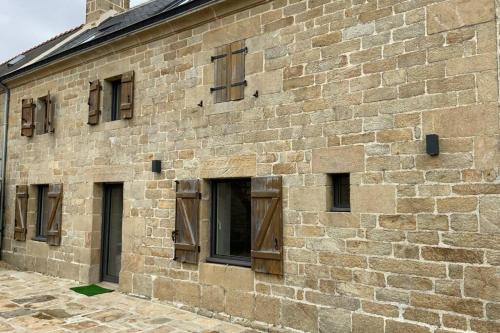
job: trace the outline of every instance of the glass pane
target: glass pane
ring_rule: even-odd
[[[123,200],[123,190],[122,186],[113,186],[109,188],[109,201],[110,199],[109,214],[108,262],[107,271],[109,276],[118,277],[121,267],[122,237],[122,222]]]
[[[39,187],[39,199],[40,201],[39,206],[39,210],[38,214],[40,214],[38,218],[38,225],[37,236],[43,237],[47,237],[47,227],[49,216],[49,209],[48,190],[48,186],[44,185]]]
[[[349,174],[339,174],[332,176],[334,177],[333,181],[334,191],[334,208],[342,208],[346,209],[350,208],[350,178]]]
[[[224,181],[217,183],[216,192],[216,229],[215,254],[223,256],[250,257],[251,220],[250,209],[250,181],[246,180],[240,180],[236,181]]]
[[[112,121],[121,119],[120,118],[120,114],[121,96],[121,81],[116,81],[112,82],[112,100],[111,115],[111,119]]]

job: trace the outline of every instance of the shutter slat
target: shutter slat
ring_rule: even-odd
[[[173,233],[174,245],[174,260],[181,262],[196,264],[198,263],[199,233],[199,207],[200,203],[199,180],[179,180],[176,184],[176,201],[175,224],[175,229]]]
[[[134,71],[122,74],[121,83],[121,98],[120,111],[121,119],[130,119],[133,117],[134,85]]]
[[[228,64],[231,57],[229,55],[229,46],[227,45],[216,48],[215,54],[212,58],[215,64],[214,67],[214,88],[211,89],[215,95],[214,99],[216,103],[224,102],[228,100],[228,88],[227,86],[230,81],[228,78],[229,71],[228,70]]]
[[[47,225],[47,244],[57,246],[61,243],[62,212],[63,190],[63,184],[50,184],[48,193],[49,203],[49,217]]]
[[[90,86],[88,102],[89,107],[88,120],[88,125],[95,125],[99,123],[100,107],[100,101],[101,85],[99,79],[94,81],[90,82]]]
[[[35,109],[35,104],[33,103],[33,99],[22,99],[21,128],[21,136],[32,137],[33,135],[35,124],[35,117],[34,113]]]
[[[14,231],[14,239],[18,241],[26,241],[27,223],[27,217],[28,195],[28,185],[17,185],[16,188],[15,218]]]
[[[231,76],[230,83],[231,81],[230,91],[230,100],[235,101],[240,100],[244,98],[244,87],[246,86],[245,75],[245,58],[247,50],[246,50],[244,41],[237,41],[230,44],[231,64]]]
[[[251,229],[252,247],[251,251],[252,261],[252,269],[257,272],[281,275],[283,275],[283,231],[282,208],[282,178],[279,176],[271,176],[269,177],[260,177],[252,178],[252,196],[251,200],[252,212],[252,224]]]

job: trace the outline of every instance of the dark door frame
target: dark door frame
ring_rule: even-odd
[[[111,201],[112,189],[121,186],[123,189],[123,183],[103,183],[103,205],[101,243],[101,255],[100,276],[100,280],[109,282],[118,283],[120,277],[116,276],[107,275],[108,268],[109,254],[109,247],[110,225],[111,205]]]

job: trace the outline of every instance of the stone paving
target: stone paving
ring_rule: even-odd
[[[56,278],[30,272],[17,271],[6,267],[0,263],[0,332],[114,332],[139,332],[170,333],[188,332],[219,333],[251,333],[256,331],[240,326],[215,319],[205,317],[167,305],[152,301],[141,299],[115,292],[89,297],[73,292],[69,288],[79,285],[74,281]]]

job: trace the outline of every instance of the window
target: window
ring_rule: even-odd
[[[107,122],[112,121],[130,119],[133,117],[134,79],[134,72],[132,71],[107,79],[103,81],[103,120]],[[99,123],[100,101],[100,91],[101,87],[99,79],[90,83],[91,85],[89,95],[89,115],[88,124],[95,125]]]
[[[36,134],[42,134],[54,132],[53,119],[53,104],[49,93],[48,95],[38,98],[38,106],[36,112],[36,123],[35,127],[36,131]]]
[[[214,95],[214,99],[215,103],[240,100],[244,98],[244,88],[247,83],[245,79],[245,56],[248,50],[246,49],[244,41],[239,41],[216,48],[215,54],[211,59],[214,64],[214,87],[211,88],[211,91]]]
[[[116,80],[112,82],[111,83],[111,116],[110,120],[112,121],[119,120],[120,118],[120,114],[121,92],[121,80]]]
[[[35,240],[46,241],[47,237],[47,226],[49,218],[49,201],[48,197],[49,187],[48,185],[38,185],[37,213],[36,234]]]
[[[333,192],[333,211],[350,211],[350,174],[332,174]]]
[[[228,263],[245,266],[250,266],[251,244],[251,183],[250,179],[234,179],[232,180],[221,180],[213,181],[212,231],[211,248],[211,257],[208,261]]]

